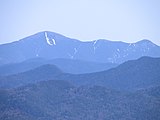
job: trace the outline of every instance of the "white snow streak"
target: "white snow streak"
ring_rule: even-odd
[[[67,53],[68,57],[69,56],[72,60],[78,51],[77,48],[74,48],[74,53],[73,54]]]
[[[94,42],[94,46],[96,44],[98,40],[95,40]]]
[[[76,48],[74,48],[74,55],[78,52]]]
[[[47,37],[47,32],[45,32],[45,36],[46,40],[49,45],[52,45],[49,40],[48,35]]]
[[[48,34],[47,36],[47,32],[45,32],[45,37],[48,44],[52,46],[53,44],[56,45],[56,43],[54,39],[49,39]]]
[[[134,48],[136,46],[135,43],[130,43],[129,46],[132,46],[133,44]]]
[[[68,52],[68,55],[72,60],[74,56],[69,53]]]
[[[52,39],[54,45],[56,45],[56,43],[54,39]]]
[[[95,46],[98,40],[95,40],[93,44],[94,53],[95,53],[96,47],[97,46]]]

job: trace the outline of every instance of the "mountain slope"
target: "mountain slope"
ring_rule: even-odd
[[[77,120],[103,120],[107,119],[112,120],[156,120],[160,119],[160,114],[159,116],[160,108],[160,103],[158,99],[155,99],[151,96],[148,97],[142,94],[136,93],[125,94],[123,93],[108,89],[104,87],[97,86],[87,87],[75,87],[65,81],[44,81],[46,82],[41,82],[33,85],[29,85],[22,87],[14,89],[6,90],[0,90],[1,101],[0,102],[0,119],[11,120],[40,120],[38,119],[45,120]]]
[[[137,60],[132,60],[119,65],[118,67],[111,69],[106,71],[88,74],[84,74],[75,76],[71,76],[67,78],[71,80],[73,80],[71,81],[78,85],[101,85],[117,89],[122,90],[135,90],[143,88],[146,88],[150,86],[160,85],[160,58],[153,58],[147,57],[143,57]],[[65,76],[62,76],[62,78],[65,78]],[[61,79],[60,77],[59,79]]]
[[[56,67],[56,66],[48,64],[44,65],[43,65],[34,69],[21,73],[20,73],[13,75],[2,77],[0,77],[0,84],[1,88],[9,88],[21,86],[31,83],[35,83],[39,81],[49,80],[53,78],[57,78],[55,77],[63,73],[62,72],[59,68]]]
[[[31,71],[26,72],[14,75],[3,77],[0,78],[0,87],[8,88],[9,87],[15,87],[21,85],[23,85],[37,81],[50,80],[67,80],[75,84],[76,85],[90,85],[88,86],[96,85],[105,86],[109,88],[120,90],[135,90],[143,88],[146,88],[151,86],[160,85],[160,79],[159,81],[160,75],[160,58],[141,57],[143,58],[139,58],[141,59],[129,61],[122,64],[115,68],[110,69],[105,71],[93,73],[85,74],[81,74],[77,75],[64,73],[62,72],[58,72],[58,74],[54,74],[54,70],[52,71],[47,67],[45,68],[45,72],[43,67],[38,67],[43,70],[36,71],[38,69],[34,69],[34,73]],[[47,71],[51,71],[50,73],[46,73]]]
[[[96,72],[106,70],[117,66],[117,64],[109,63],[100,63],[85,61],[79,60],[65,59],[59,58],[51,60],[47,60],[40,58],[33,58],[35,59],[30,59],[23,62],[18,63],[14,63],[0,66],[0,76],[4,76],[8,75],[15,74],[27,71],[33,69],[42,65],[49,64],[55,65],[63,71],[67,73],[79,74],[86,73]]]
[[[148,40],[143,40],[136,43],[135,43],[114,42],[110,41],[101,39],[99,40],[84,42],[74,39],[68,38],[62,35],[52,32],[45,31],[33,35],[15,42],[6,44],[0,45],[0,64],[16,62],[22,62],[22,61],[36,57],[41,57],[47,59],[63,58],[68,59],[75,59],[87,61],[101,62],[104,63],[110,62],[115,63],[120,63],[125,62],[125,61],[139,58],[143,56],[160,57],[160,47],[156,45]]]

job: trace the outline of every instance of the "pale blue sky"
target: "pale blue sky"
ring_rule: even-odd
[[[135,42],[144,39],[148,39],[155,43],[160,45],[160,0],[0,0],[0,44],[18,40],[25,37],[36,33],[42,31],[51,31],[59,33],[69,37],[74,38],[85,41],[86,40],[93,40],[102,38],[115,41]]]

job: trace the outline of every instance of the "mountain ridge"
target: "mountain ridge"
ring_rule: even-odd
[[[113,67],[115,67],[119,64],[109,63],[100,63],[87,61],[71,59],[58,58],[54,59],[48,60],[41,58],[40,58],[36,57],[38,58],[34,58],[18,63],[14,63],[3,65],[0,66],[0,76],[4,76],[18,73],[28,71],[26,70],[30,70],[39,66],[47,64],[51,64],[55,65],[60,68],[60,69],[66,73],[78,74],[96,72],[109,69]]]
[[[88,87],[85,86],[81,87],[76,87],[69,83],[65,81],[45,81],[34,84],[26,85],[26,86],[13,89],[5,90],[0,90],[1,101],[0,102],[0,114],[1,112],[0,118],[7,120],[15,120],[19,119],[28,120],[28,119],[33,120],[54,120],[52,119],[61,120],[63,119],[68,120],[98,120],[96,119],[102,120],[106,119],[115,120],[121,120],[119,119],[128,120],[158,120],[160,117],[159,113],[160,109],[159,110],[160,105],[159,100],[160,96],[155,97],[155,95],[160,95],[160,91],[154,91],[158,88],[149,90],[145,88],[144,92],[138,91],[130,94],[117,91],[100,86],[96,86]]]
[[[114,89],[125,91],[134,91],[138,89],[145,88],[156,85],[160,85],[160,80],[159,82],[160,74],[160,58],[142,57],[142,58],[135,60],[131,60],[124,63],[114,68],[104,71],[92,73],[82,74],[76,74],[78,75],[60,72],[54,72],[54,69],[58,67],[51,66],[54,68],[51,72],[46,66],[46,70],[42,69],[43,70],[40,69],[38,73],[36,69],[32,69],[34,70],[34,72],[30,70],[26,72],[21,73],[4,77],[0,77],[1,88],[16,87],[20,85],[25,85],[29,83],[34,83],[38,81],[49,80],[65,80],[69,81],[75,85],[78,86],[87,85],[91,86],[94,85],[98,85],[103,86]],[[46,71],[50,71],[49,74],[47,75]],[[42,66],[38,68],[43,68],[43,66]],[[21,78],[21,80],[17,79]],[[55,73],[59,73],[57,74],[55,74]]]
[[[85,61],[102,62],[122,63],[128,60],[136,59],[141,57],[144,56],[156,57],[160,57],[160,46],[157,45],[147,40],[143,40],[140,42],[132,43],[128,43],[117,41],[102,40],[102,39],[84,42],[76,39],[66,37],[60,34],[52,32],[44,31],[27,37],[15,42],[0,45],[0,64],[18,62],[22,62],[22,61],[36,57],[41,57],[47,59],[63,58],[68,59],[80,59]]]

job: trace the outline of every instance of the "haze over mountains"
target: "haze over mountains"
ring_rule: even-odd
[[[160,46],[157,45],[148,40],[143,40],[136,43],[113,42],[111,41],[101,39],[92,41],[84,42],[74,39],[68,38],[62,35],[52,32],[44,31],[20,40],[16,42],[0,45],[0,119],[5,120],[83,120],[156,120],[160,120]]]
[[[121,90],[125,90],[129,91],[136,90],[144,88],[152,87],[153,86],[160,85],[160,58],[141,57],[143,58],[139,58],[141,59],[129,61],[122,64],[117,67],[107,70],[99,72],[85,74],[81,74],[77,75],[73,74],[65,73],[58,68],[56,66],[47,64],[28,71],[16,74],[5,76],[0,77],[0,88],[13,88],[19,86],[25,85],[29,83],[35,83],[39,81],[52,80],[65,80],[69,81],[75,85],[87,85],[89,86],[98,85],[113,89]]]
[[[116,63],[120,63],[125,62],[125,61],[139,58],[143,56],[160,57],[160,47],[148,40],[143,40],[136,43],[115,42],[101,39],[87,42],[83,42],[75,39],[68,38],[62,35],[52,32],[44,31],[25,38],[19,41],[11,43],[0,45],[0,62],[1,64],[14,62],[21,62],[25,60],[37,57],[39,57],[47,59],[64,58],[69,59],[76,59],[86,61],[91,61],[105,63],[109,62]]]
[[[89,73],[101,71],[109,69],[117,66],[119,64],[111,63],[101,63],[85,61],[80,60],[64,59],[60,58],[49,60],[43,59],[38,57],[38,58],[31,59],[18,63],[13,63],[2,65],[0,67],[0,76],[9,75],[18,73],[27,71],[40,66],[47,64],[55,65],[60,68],[63,72],[76,74]]]

